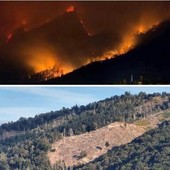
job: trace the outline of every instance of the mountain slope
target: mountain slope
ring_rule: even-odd
[[[113,170],[111,169],[119,170],[117,169],[122,170],[127,169],[125,170],[136,169],[169,169],[170,163],[169,151],[170,149],[170,122],[164,122],[157,128],[150,131],[146,133],[140,137],[135,139],[130,143],[126,145],[124,145],[120,147],[115,147],[107,153],[102,156],[98,158],[94,161],[84,166],[75,168],[75,169],[79,169],[85,170],[94,169],[98,170],[100,169]]]
[[[46,82],[47,83],[55,84],[53,83],[60,84],[123,84],[136,84],[140,83],[147,84],[163,84],[170,83],[169,73],[170,73],[169,65],[170,61],[170,45],[169,47],[170,41],[170,20],[161,23],[157,26],[153,27],[152,29],[145,33],[138,36],[138,45],[127,53],[112,59],[100,62],[95,62],[74,71],[60,78],[53,79]]]

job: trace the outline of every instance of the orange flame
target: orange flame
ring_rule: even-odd
[[[85,64],[85,65],[90,63],[93,62],[98,61],[102,61],[104,60],[113,58],[118,56],[124,54],[133,48],[137,44],[135,36],[139,34],[144,33],[150,29],[154,27],[152,26],[158,25],[159,22],[157,21],[153,21],[153,22],[142,24],[143,23],[138,24],[128,31],[122,38],[122,40],[116,49],[111,50],[107,51],[101,56],[96,57],[92,59],[87,60]]]
[[[34,69],[34,70],[36,73],[46,70],[51,69],[53,68],[55,64],[55,60],[52,58],[48,56],[42,56],[40,57],[38,56],[31,61],[30,62],[30,63]]]
[[[29,48],[29,52],[27,49],[24,50],[22,55],[28,56],[27,59],[28,57],[27,61],[28,65],[34,69],[35,73],[37,73],[48,69],[52,69],[56,63],[56,56],[49,50],[43,48],[43,47],[36,46],[34,47]]]
[[[71,66],[58,60],[57,55],[50,50],[39,48],[38,47],[35,49],[30,50],[29,57],[30,55],[30,57],[28,61],[28,65],[32,67],[33,68],[35,73],[42,73],[44,77],[44,79],[54,78],[55,77],[59,77],[69,72],[70,72],[75,69]]]
[[[138,27],[136,28],[138,33],[141,34],[139,33],[143,33],[147,30],[146,26],[142,25],[138,25],[140,26],[136,26]]]
[[[71,6],[67,8],[66,11],[66,12],[70,13],[68,12],[74,12],[75,8],[74,6]]]

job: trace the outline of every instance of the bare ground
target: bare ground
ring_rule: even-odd
[[[135,138],[143,134],[146,130],[142,127],[132,124],[130,124],[122,122],[116,122],[107,126],[88,133],[83,134],[75,136],[66,137],[52,145],[53,152],[49,151],[48,154],[49,159],[51,163],[51,164],[55,164],[57,162],[64,162],[67,167],[80,164],[88,163],[88,162],[93,160],[101,155],[105,153],[110,149],[115,146],[119,146],[130,142]],[[83,152],[84,153],[86,154],[80,158]]]

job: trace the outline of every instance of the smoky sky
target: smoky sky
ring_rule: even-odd
[[[170,17],[170,2],[0,2],[0,18],[1,32],[7,32],[21,24],[25,24],[28,28],[33,27],[44,22],[45,21],[55,17],[58,15],[63,13],[68,6],[74,5],[81,18],[82,18],[89,32],[94,33],[99,32],[105,30],[110,30],[115,31],[124,29],[128,28],[134,23],[139,22],[145,18],[146,22],[149,22],[149,19],[155,18],[158,19],[162,19]]]

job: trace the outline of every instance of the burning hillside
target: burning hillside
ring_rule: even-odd
[[[170,72],[169,66],[170,62],[169,52],[170,53],[170,20],[166,20],[157,25],[153,27],[149,30],[144,33],[139,33],[135,39],[136,43],[137,42],[135,47],[129,51],[114,58],[108,60],[95,62],[91,63],[76,70],[60,78],[53,79],[46,82],[48,84],[123,84],[166,84],[170,84],[170,80],[169,76]],[[114,54],[112,52],[110,56]]]
[[[47,79],[51,78],[58,77],[71,71],[77,68],[82,66],[90,58],[94,58],[103,53],[106,48],[111,45],[111,39],[106,37],[103,35],[98,39],[99,45],[96,44],[95,39],[91,37],[85,27],[83,21],[79,17],[73,6],[70,6],[63,15],[60,15],[56,18],[35,28],[25,31],[25,29],[19,28],[14,33],[7,36],[6,41],[2,44],[0,54],[1,52],[1,56],[6,56],[3,58],[6,63],[13,63],[14,58],[22,62],[25,66],[23,77],[28,77],[27,76],[31,77],[35,75],[43,75],[42,78]],[[17,62],[15,67],[20,69],[22,65],[17,65]],[[45,72],[46,73],[51,76],[46,76]],[[5,66],[8,68],[8,65]]]
[[[0,21],[1,26],[0,31],[0,83],[22,83],[28,77],[32,77],[41,76],[37,79],[47,79],[61,76],[89,63],[115,57],[125,53],[134,48],[138,42],[138,35],[144,33],[164,19],[170,16],[170,12],[168,11],[170,3],[166,2],[163,3],[157,2],[158,3],[140,2],[140,6],[134,2],[85,2],[37,2],[33,4],[32,2],[1,2],[0,11],[2,17]],[[16,5],[22,7],[20,12],[16,10]],[[9,11],[15,12],[13,19],[9,16],[13,16]],[[46,15],[42,14],[43,9],[47,11]],[[165,9],[159,16],[156,14]]]

